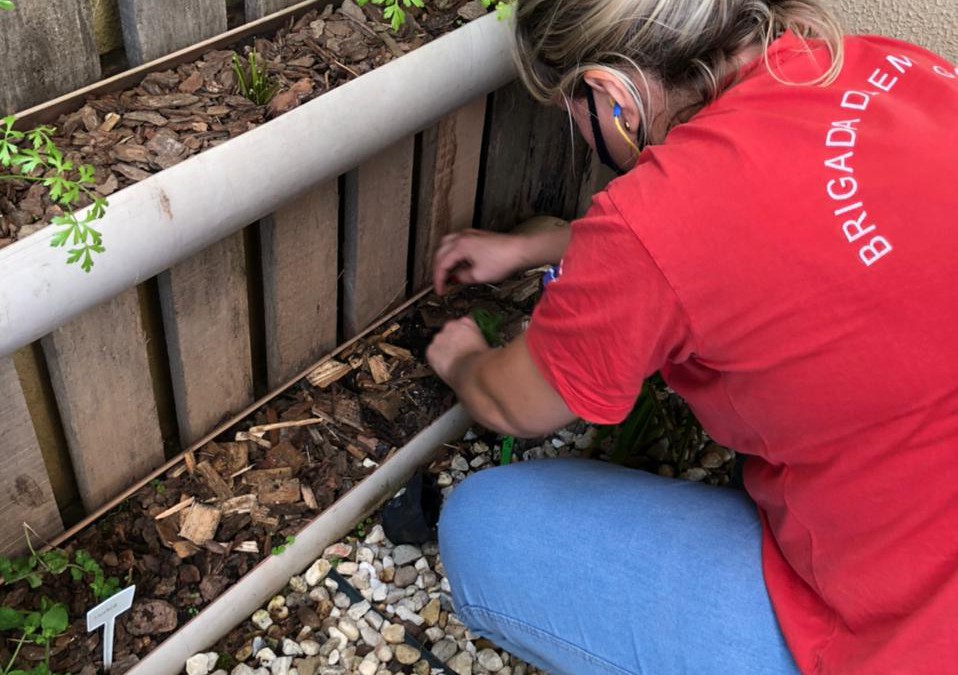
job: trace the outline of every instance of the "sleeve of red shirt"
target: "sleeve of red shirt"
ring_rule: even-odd
[[[678,298],[644,246],[619,213],[606,192],[596,196],[588,215],[572,224],[572,238],[562,262],[560,277],[549,285],[535,311],[526,335],[527,348],[540,372],[574,414],[592,423],[617,424],[629,414],[645,380],[678,354],[690,351],[691,333],[686,316]]]

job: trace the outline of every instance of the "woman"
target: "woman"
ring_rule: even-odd
[[[562,260],[562,276],[548,288],[525,335],[501,350],[489,350],[470,318],[448,324],[430,346],[429,360],[481,424],[508,434],[536,437],[580,417],[595,423],[617,423],[627,415],[646,377],[657,371],[688,401],[713,439],[746,455],[746,495],[586,461],[531,462],[482,472],[455,490],[440,523],[440,545],[458,609],[469,628],[552,673],[943,674],[958,669],[958,330],[955,159],[958,154],[958,73],[951,63],[914,46],[878,37],[844,37],[819,0],[518,0],[516,21],[522,79],[539,101],[565,106],[589,144],[621,173],[570,231],[525,237],[468,232],[446,238],[436,258],[436,283],[496,281],[523,267]]]

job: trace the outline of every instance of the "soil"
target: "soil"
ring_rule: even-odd
[[[444,298],[429,295],[370,336],[359,341],[230,430],[188,457],[185,462],[132,496],[64,547],[71,554],[83,548],[122,586],[137,584],[137,602],[117,621],[114,673],[122,672],[254,567],[415,435],[453,405],[454,395],[425,364],[425,350],[437,329],[447,321],[482,307],[505,318],[501,338],[509,339],[522,331],[539,292],[540,276],[533,272],[498,287],[464,288]],[[94,674],[102,652],[99,634],[87,634],[82,616],[96,603],[86,585],[65,575],[45,576],[41,593],[31,592],[25,581],[0,589],[0,605],[21,609],[36,609],[42,595],[66,605],[74,623],[52,648],[52,672]],[[19,661],[30,668],[43,658],[42,649],[24,647]],[[14,645],[10,635],[0,647],[0,661],[7,663]]]
[[[135,88],[87,99],[81,110],[59,117],[53,137],[58,147],[74,165],[89,164],[95,168],[96,192],[104,197],[241,134],[387,62],[485,13],[478,0],[435,0],[426,9],[408,8],[406,25],[396,34],[383,20],[381,7],[369,4],[362,8],[347,0],[340,9],[313,10],[271,37],[258,38],[236,51],[242,56],[255,49],[261,64],[280,87],[268,105],[256,105],[238,93],[232,59],[234,50],[209,51],[198,61],[169,70],[151,73]],[[5,180],[0,183],[0,249],[46,226],[62,210],[51,202],[43,186]]]

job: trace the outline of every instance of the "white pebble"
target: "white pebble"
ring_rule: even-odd
[[[285,656],[299,656],[303,655],[303,651],[296,642],[288,638],[284,638],[282,644],[282,651]]]
[[[317,655],[320,651],[321,645],[314,640],[307,639],[300,642],[299,645],[304,655],[308,657]]]
[[[315,561],[307,570],[304,575],[305,582],[311,587],[316,586],[325,579],[332,568],[331,562],[322,558]]]
[[[382,543],[385,539],[385,534],[381,524],[375,524],[365,540],[365,544],[377,544]]]
[[[210,671],[209,666],[208,658],[206,654],[198,654],[189,658],[186,662],[185,666],[188,675],[208,675]]]
[[[358,564],[354,562],[347,561],[343,561],[338,565],[336,569],[339,574],[345,577],[349,577],[355,574],[358,570]]]
[[[273,623],[268,611],[260,609],[255,612],[251,617],[251,621],[255,626],[261,630],[267,630]]]
[[[365,601],[352,605],[347,611],[347,615],[355,621],[358,621],[370,611],[371,607],[370,602]]]

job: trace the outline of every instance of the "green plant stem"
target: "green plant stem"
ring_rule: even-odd
[[[3,671],[4,675],[10,672],[15,663],[18,656],[23,645],[26,641],[26,636],[24,635],[17,641],[17,645],[9,662],[5,669]]]

